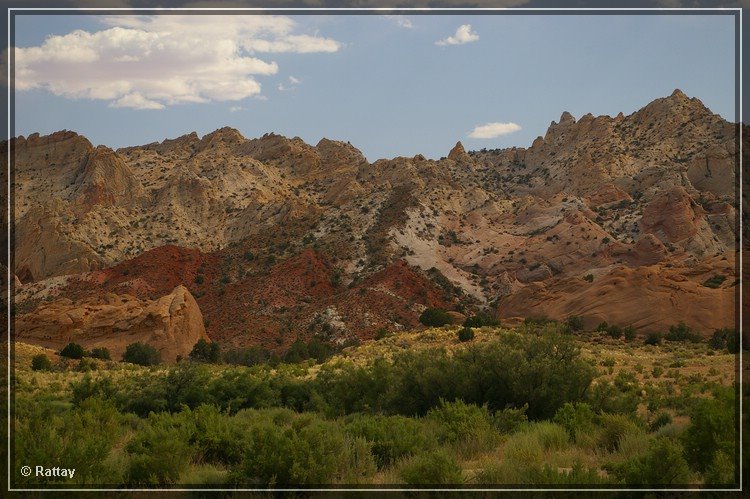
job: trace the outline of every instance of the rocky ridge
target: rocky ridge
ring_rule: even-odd
[[[113,150],[92,143],[71,131],[11,140],[15,161],[15,273],[21,282],[41,289],[35,295],[19,295],[18,307],[31,318],[63,299],[79,304],[104,289],[131,300],[157,300],[181,285],[197,300],[209,337],[238,345],[259,343],[282,350],[298,337],[323,336],[334,341],[371,338],[376,329],[412,327],[423,307],[439,305],[468,312],[484,308],[507,320],[540,315],[558,318],[575,314],[593,322],[609,316],[647,332],[683,320],[703,332],[734,325],[734,288],[736,127],[678,90],[630,115],[574,117],[567,112],[529,147],[466,152],[460,141],[443,160],[429,160],[420,155],[368,162],[356,148],[345,142],[324,139],[314,146],[274,134],[247,140],[236,130],[224,127],[201,138],[195,133],[153,144]],[[717,288],[702,285],[717,274],[724,278]],[[19,335],[31,327],[22,321]]]

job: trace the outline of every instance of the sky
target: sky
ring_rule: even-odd
[[[446,155],[458,140],[468,149],[527,147],[567,110],[575,116],[632,113],[656,98],[667,96],[677,87],[729,121],[735,121],[735,19],[729,15],[501,15],[319,15],[287,16],[233,15],[142,16],[24,15],[15,16],[15,135],[45,134],[64,129],[73,130],[100,144],[115,148],[164,140],[196,131],[200,136],[228,125],[250,138],[273,132],[315,144],[322,138],[349,141],[371,160],[420,154],[436,159]]]

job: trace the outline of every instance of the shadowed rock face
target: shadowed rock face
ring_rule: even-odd
[[[644,331],[682,320],[700,329],[733,325],[733,301],[726,298],[734,291],[735,201],[735,128],[696,100],[677,91],[628,116],[573,116],[567,112],[529,147],[467,152],[459,141],[444,160],[434,161],[420,155],[369,162],[348,142],[324,139],[314,146],[272,133],[248,140],[233,128],[222,128],[201,138],[195,133],[157,143],[111,151],[69,131],[14,139],[0,148],[14,147],[16,203],[15,273],[26,288],[17,305],[26,315],[19,333],[54,342],[70,333],[61,322],[36,322],[56,300],[69,299],[72,307],[98,300],[103,289],[143,308],[184,285],[203,312],[209,337],[238,345],[257,344],[283,349],[299,337],[370,338],[378,328],[413,327],[425,306],[490,308],[504,318],[540,315],[540,310],[557,319],[573,313],[595,320],[607,316],[640,326]],[[716,273],[726,277],[716,290],[701,284]],[[147,335],[144,324],[159,320],[142,318],[132,330]],[[630,312],[620,313],[624,299]],[[658,309],[660,320],[648,319]]]

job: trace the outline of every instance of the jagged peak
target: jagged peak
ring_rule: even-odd
[[[567,111],[563,111],[560,118],[559,123],[560,124],[569,123],[567,122],[574,123],[576,121],[572,114]]]
[[[466,153],[464,148],[461,142],[459,140],[454,147],[451,150],[448,155],[448,159],[456,160]]]
[[[225,126],[207,134],[203,136],[201,140],[226,139],[237,141],[242,141],[246,140],[244,136],[236,129],[232,127]]]

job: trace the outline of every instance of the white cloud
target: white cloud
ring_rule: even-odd
[[[288,79],[289,84],[285,85],[283,82],[279,83],[277,87],[279,91],[285,91],[294,90],[296,87],[298,85],[303,81],[293,76],[289,76]]]
[[[110,107],[127,107],[137,109],[162,109],[166,106],[155,101],[152,101],[145,98],[138,92],[134,92],[124,96],[110,104]]]
[[[384,17],[389,20],[393,22],[398,26],[404,28],[413,28],[413,24],[410,19],[402,15],[385,15]]]
[[[245,110],[245,108],[241,106],[233,106],[229,108],[229,110],[232,114],[233,113]]]
[[[128,107],[138,109],[161,109],[168,105],[215,101],[235,101],[260,95],[261,87],[255,77],[277,74],[279,68],[275,62],[261,59],[257,54],[288,52],[303,54],[315,52],[335,52],[341,48],[340,42],[314,34],[299,33],[299,27],[295,21],[286,16],[202,16],[162,15],[158,16],[117,16],[101,18],[104,28],[98,31],[77,30],[67,34],[50,36],[39,46],[16,48],[16,71],[15,86],[16,90],[44,89],[58,96],[110,101],[110,107]]]
[[[466,24],[459,27],[454,35],[438,41],[434,44],[441,46],[454,45],[458,45],[473,42],[479,40],[479,36],[474,32],[472,32],[471,24]]]
[[[489,139],[512,133],[521,130],[520,126],[512,122],[506,123],[501,123],[495,122],[477,126],[472,131],[468,133],[468,137],[476,139]]]

